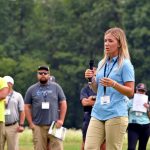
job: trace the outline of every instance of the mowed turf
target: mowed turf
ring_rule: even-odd
[[[82,135],[81,130],[69,129],[68,129],[66,133],[66,137],[64,143],[64,150],[80,150],[82,138]],[[35,150],[33,149],[32,138],[32,131],[29,129],[27,127],[23,133],[20,133],[20,139],[19,150]],[[123,150],[127,150],[127,134],[125,137],[123,148]],[[149,140],[147,148],[147,150],[150,150],[150,140]]]

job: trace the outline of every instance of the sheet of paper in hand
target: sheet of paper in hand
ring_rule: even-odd
[[[65,139],[66,129],[65,127],[56,128],[56,123],[57,122],[53,121],[49,129],[48,133],[61,140],[64,140]]]
[[[145,112],[146,114],[147,110],[144,106],[145,105],[143,104],[148,102],[148,96],[143,94],[136,94],[138,93],[134,94],[133,103],[133,111],[144,112]]]

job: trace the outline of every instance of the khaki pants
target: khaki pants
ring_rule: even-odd
[[[3,141],[4,141],[3,137],[4,133],[5,125],[3,122],[0,122],[0,150],[1,150],[5,149],[3,147]]]
[[[126,117],[121,117],[113,118],[104,122],[96,119],[92,117],[90,121],[90,122],[87,133],[86,137],[85,146],[85,150],[99,150],[100,145],[103,143],[104,139],[106,139],[106,150],[122,150],[122,147],[124,139],[124,135],[125,135],[128,123],[128,118]]]
[[[33,138],[34,150],[47,150],[47,146],[48,147],[52,150],[63,150],[63,142],[60,140],[48,134],[48,131],[50,127],[48,126],[41,126],[35,125],[35,128],[33,130]],[[49,143],[48,141],[49,139]]]
[[[19,139],[18,135],[19,137],[18,133],[19,135],[18,131],[17,133],[18,123],[15,124],[10,126],[5,126],[5,131],[4,138],[3,147],[7,141],[7,150],[19,150]]]

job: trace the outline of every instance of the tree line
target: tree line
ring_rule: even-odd
[[[104,33],[108,28],[117,26],[122,28],[125,30],[127,37],[131,59],[135,69],[135,73],[136,83],[142,82],[146,83],[149,88],[150,86],[150,82],[149,78],[150,70],[150,48],[149,44],[150,34],[149,24],[150,24],[149,16],[150,4],[148,0],[144,0],[140,1],[136,0],[127,0],[129,1],[121,0],[91,0],[93,1],[85,0],[25,0],[0,0],[0,51],[0,76],[11,75],[15,80],[15,89],[20,92],[24,96],[27,89],[30,85],[36,82],[36,71],[38,66],[42,64],[46,64],[50,66],[51,74],[55,76],[57,81],[63,88],[67,98],[68,106],[68,110],[65,125],[69,128],[73,127],[76,128],[80,128],[82,123],[82,115],[83,111],[80,102],[80,91],[83,86],[87,82],[84,77],[84,72],[88,65],[90,58],[94,59],[96,67],[103,54],[103,39]]]

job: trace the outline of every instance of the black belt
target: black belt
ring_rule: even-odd
[[[5,126],[11,126],[16,124],[18,122],[16,121],[14,122],[9,124],[5,124]]]

